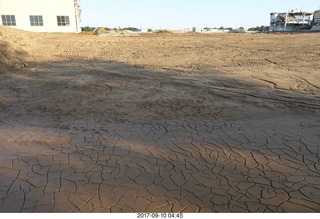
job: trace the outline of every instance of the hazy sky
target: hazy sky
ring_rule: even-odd
[[[195,27],[220,27],[220,26],[237,28],[242,26],[247,28],[250,27],[264,25],[269,25],[269,13],[276,11],[285,12],[291,10],[300,10],[301,8],[305,11],[311,11],[318,10],[320,6],[320,0],[81,0],[82,10],[82,22],[81,26],[127,27],[166,29],[181,29]]]

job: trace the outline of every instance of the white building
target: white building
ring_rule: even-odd
[[[270,31],[297,31],[310,30],[311,26],[312,26],[313,14],[312,12],[296,12],[292,11],[290,12],[274,12],[270,14]]]
[[[23,30],[39,32],[80,32],[80,19],[81,11],[80,9],[79,0],[0,0],[0,15],[1,17],[0,24]]]
[[[320,31],[320,10],[318,10],[314,12],[314,18],[312,23],[312,27],[311,31]]]

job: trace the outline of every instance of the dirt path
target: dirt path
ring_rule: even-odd
[[[192,35],[158,34],[133,37],[103,37],[66,34],[36,34],[4,29],[0,29],[2,51],[0,81],[0,212],[139,212],[143,211],[170,212],[320,212],[320,150],[320,100],[319,51],[318,34],[281,35],[234,34]]]

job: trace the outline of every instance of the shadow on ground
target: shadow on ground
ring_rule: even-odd
[[[319,113],[320,103],[319,96],[269,88],[244,80],[234,79],[231,74],[212,72],[171,71],[167,70],[155,71],[121,63],[109,63],[97,61],[80,60],[60,63],[29,63],[28,67],[17,71],[0,75],[0,152],[0,170],[1,174],[0,193],[0,212],[140,212],[145,211],[168,212],[309,212],[320,211],[319,197],[320,193],[319,139],[320,125]]]

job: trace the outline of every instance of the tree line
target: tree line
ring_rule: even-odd
[[[211,29],[227,31],[231,32],[238,31],[244,31],[245,29],[246,28],[242,27],[236,29],[229,27],[224,27],[222,26],[218,28],[217,27],[213,28],[205,27],[204,29],[205,31],[209,31]],[[249,28],[248,31],[264,32],[268,32],[269,30],[269,26],[267,26],[261,25],[263,26],[258,26]],[[121,28],[109,28],[105,27],[106,30],[117,30],[122,31],[127,30],[135,32],[137,32],[142,31],[138,28],[133,27]],[[91,27],[87,26],[81,28],[83,32],[92,32],[96,29],[98,28],[94,27]],[[152,29],[148,29],[148,32],[152,32]]]

